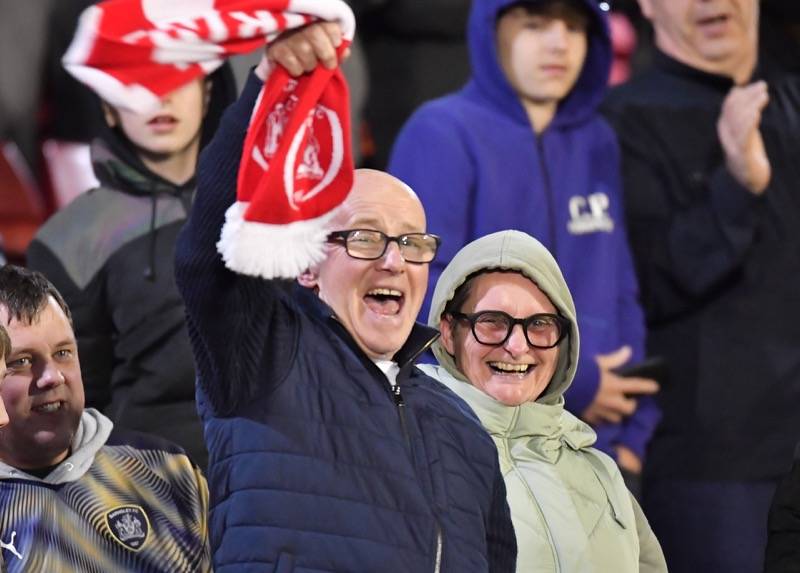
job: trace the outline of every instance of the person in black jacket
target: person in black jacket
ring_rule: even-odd
[[[800,168],[800,83],[789,75],[762,76],[757,64],[758,1],[640,0],[640,4],[654,25],[657,50],[652,68],[611,94],[604,107],[620,138],[627,223],[648,324],[648,351],[666,358],[671,379],[660,394],[663,418],[650,446],[644,478],[644,509],[662,545],[671,572],[758,572],[762,571],[768,507],[800,431],[800,353],[800,322],[792,318],[800,314],[800,207],[797,190]]]
[[[226,65],[203,80],[199,80],[165,97],[159,110],[143,116],[102,104],[108,128],[92,144],[92,162],[101,187],[88,191],[47,221],[28,248],[28,265],[46,274],[62,293],[72,309],[80,350],[88,405],[103,410],[118,426],[154,433],[180,444],[202,468],[208,462],[194,396],[195,370],[185,323],[183,304],[175,286],[173,266],[175,239],[187,216],[195,188],[195,168],[199,151],[213,135],[223,108],[235,98],[234,78]]]

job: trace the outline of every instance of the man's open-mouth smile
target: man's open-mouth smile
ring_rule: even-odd
[[[376,287],[368,291],[364,297],[365,304],[369,310],[376,314],[389,316],[399,314],[403,307],[405,296],[401,291],[393,288],[383,287]]]

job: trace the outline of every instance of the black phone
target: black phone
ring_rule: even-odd
[[[666,361],[662,356],[650,356],[639,362],[635,363],[630,363],[620,367],[612,369],[612,372],[623,377],[639,377],[653,379],[662,387],[667,381],[668,377],[668,369]]]

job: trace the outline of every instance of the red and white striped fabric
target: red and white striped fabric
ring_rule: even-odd
[[[329,221],[352,187],[353,171],[347,86],[341,71],[319,68],[294,80],[280,67],[271,71],[253,114],[244,146],[237,188],[237,202],[228,210],[218,248],[227,266],[237,272],[266,278],[293,277],[323,259]],[[340,53],[350,45],[356,27],[352,11],[342,0],[107,0],[84,11],[74,39],[62,62],[67,70],[112,105],[144,113],[157,108],[161,97],[220,66],[226,57],[258,50],[282,32],[318,20],[339,21],[344,37]]]

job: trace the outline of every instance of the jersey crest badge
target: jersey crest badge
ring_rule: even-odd
[[[111,534],[114,539],[127,548],[133,551],[138,551],[145,545],[150,533],[150,525],[147,516],[142,507],[135,505],[123,505],[108,511],[105,515],[107,525]]]

